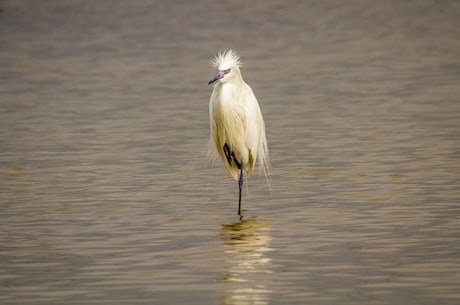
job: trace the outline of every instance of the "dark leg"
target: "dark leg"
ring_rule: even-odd
[[[238,182],[239,188],[239,200],[238,215],[241,215],[241,198],[243,182],[243,170],[244,169],[240,168],[240,173]]]
[[[229,165],[232,166],[232,162],[234,162],[234,163],[240,171],[238,182],[239,188],[239,198],[238,215],[242,216],[241,215],[241,200],[243,181],[243,162],[238,162],[234,154],[230,149],[226,142],[223,146],[223,150],[226,158]]]
[[[223,146],[223,150],[226,157],[228,163],[231,165],[232,161],[234,157],[234,156],[229,147],[226,143]]]

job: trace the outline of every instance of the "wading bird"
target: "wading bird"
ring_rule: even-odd
[[[265,132],[265,126],[258,102],[250,86],[243,80],[240,69],[241,65],[240,56],[232,50],[227,50],[217,54],[211,64],[219,70],[213,79],[209,81],[208,85],[215,84],[210,98],[209,105],[210,125],[211,133],[210,146],[214,147],[232,177],[238,182],[239,190],[238,215],[241,215],[241,197],[244,171],[249,176],[253,171],[256,161],[258,161],[259,167],[263,171],[269,183],[269,155]]]

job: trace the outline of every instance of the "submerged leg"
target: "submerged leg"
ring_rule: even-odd
[[[238,211],[238,215],[241,215],[241,198],[243,182],[243,170],[244,169],[240,168],[239,181],[238,179],[239,191],[239,202]]]

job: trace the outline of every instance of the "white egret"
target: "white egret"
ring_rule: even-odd
[[[241,65],[240,57],[234,50],[227,50],[217,54],[211,64],[219,70],[213,79],[209,81],[208,85],[215,84],[210,98],[209,105],[210,125],[211,133],[210,146],[214,147],[232,177],[238,182],[239,192],[238,215],[241,215],[241,197],[244,171],[249,176],[253,171],[256,162],[258,159],[259,169],[263,170],[268,183],[269,181],[269,155],[265,132],[265,126],[259,105],[251,87],[243,80],[240,69]]]

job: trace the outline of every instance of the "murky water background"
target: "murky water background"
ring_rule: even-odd
[[[0,1],[0,304],[459,304],[460,295],[460,2],[456,1],[114,1],[17,1]],[[235,48],[243,55],[245,78],[256,92],[265,118],[271,155],[273,184],[271,196],[263,178],[251,177],[243,197],[244,219],[237,218],[237,185],[218,162],[211,168],[204,155],[208,136],[208,80],[215,73],[208,63],[212,55],[223,48]]]

